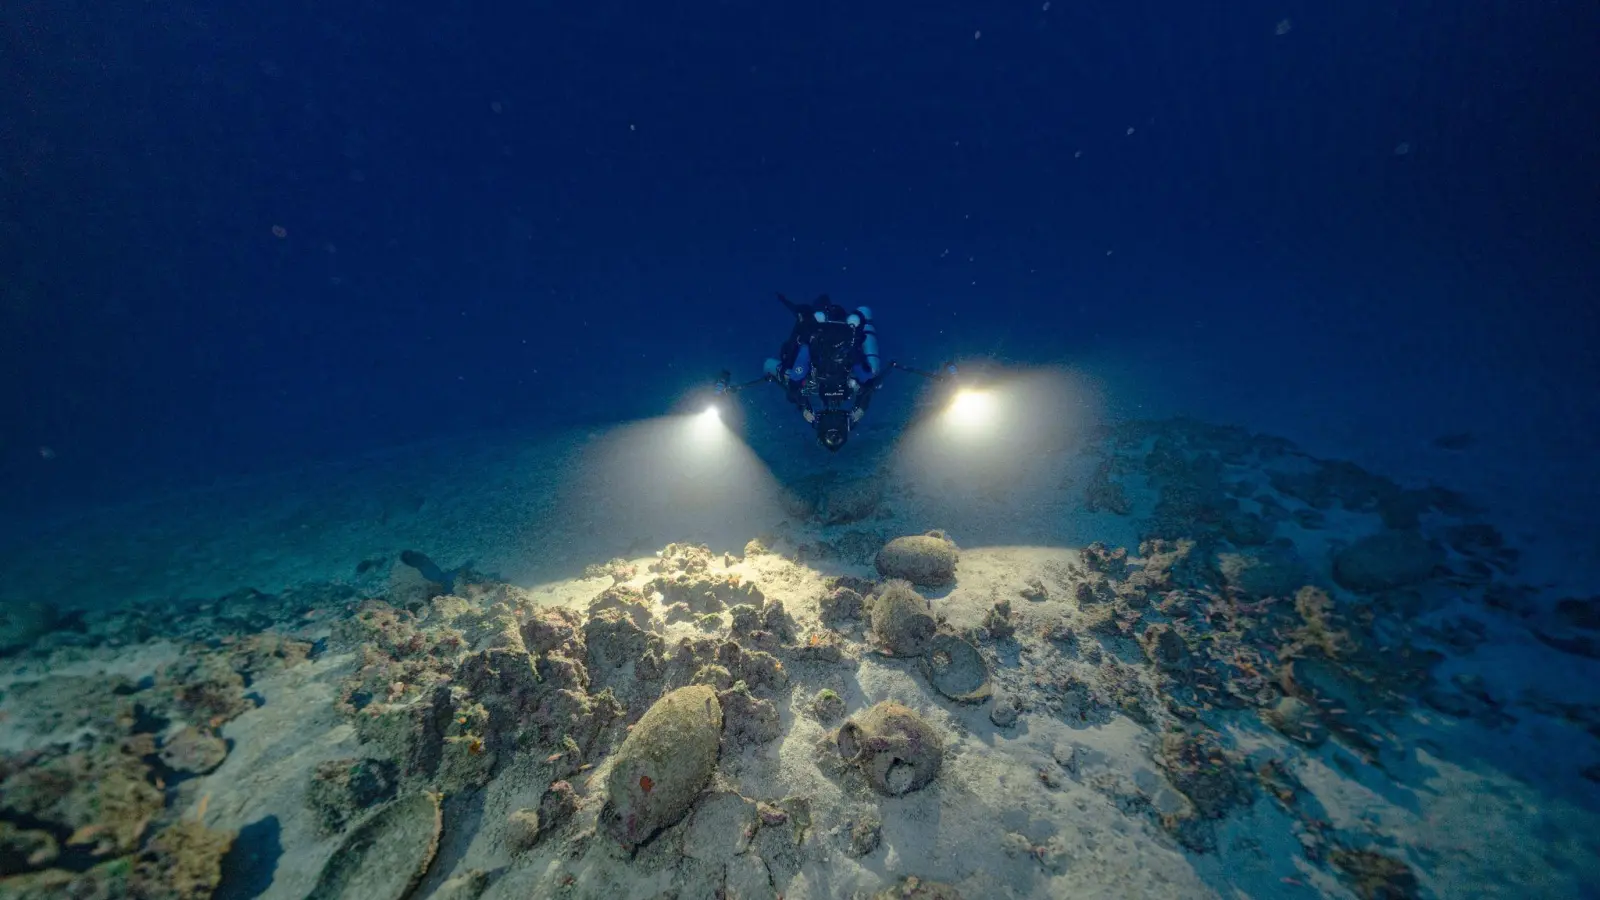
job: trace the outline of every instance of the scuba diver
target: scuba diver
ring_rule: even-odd
[[[784,386],[787,398],[814,429],[819,443],[830,451],[839,451],[848,440],[853,427],[862,420],[885,372],[879,353],[877,335],[870,308],[863,306],[849,311],[822,295],[810,304],[796,304],[779,293],[778,298],[795,317],[792,331],[781,347],[778,357],[765,360],[764,379]]]
[[[794,324],[777,357],[766,359],[762,378],[735,384],[726,369],[717,376],[713,389],[713,402],[707,412],[717,413],[719,399],[755,385],[770,382],[782,386],[788,399],[814,431],[819,444],[834,453],[845,446],[854,427],[861,421],[888,371],[894,369],[945,384],[959,377],[954,362],[942,363],[938,371],[925,371],[892,361],[885,364],[880,357],[877,333],[871,309],[863,305],[851,311],[822,295],[810,304],[797,304],[778,293],[778,298],[794,316]]]

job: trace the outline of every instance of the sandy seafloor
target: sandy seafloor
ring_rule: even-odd
[[[1472,460],[1475,441],[1459,438],[1407,452],[1459,477],[1430,488],[1416,474],[1364,469],[1228,423],[1120,417],[1076,395],[1070,378],[1044,373],[1023,380],[1024,406],[999,405],[987,431],[951,431],[934,409],[903,431],[881,427],[834,460],[810,452],[764,460],[801,435],[752,420],[750,444],[691,416],[560,434],[496,433],[423,444],[94,511],[5,550],[6,640],[18,642],[0,667],[0,896],[401,897],[447,896],[616,898],[933,896],[992,897],[1589,897],[1600,874],[1600,611],[1589,537],[1547,527],[1583,513],[1504,500],[1504,461]],[[693,681],[719,688],[725,726],[713,772],[682,816],[630,853],[601,821],[621,745],[656,699]],[[961,703],[937,692],[920,660],[885,652],[886,625],[851,614],[851,588],[873,608],[886,580],[874,564],[887,541],[939,529],[960,549],[951,581],[916,586],[940,629],[976,648],[989,672],[989,695]],[[837,728],[882,700],[903,704],[943,742],[936,777],[911,793],[884,795],[838,753]],[[552,678],[579,693],[581,711],[616,701],[612,714],[561,722]],[[386,761],[374,783],[346,777],[364,759]],[[397,852],[363,850],[364,820]]]

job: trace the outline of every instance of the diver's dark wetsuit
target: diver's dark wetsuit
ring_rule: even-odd
[[[870,310],[864,307],[852,311],[831,302],[825,294],[809,305],[796,304],[779,295],[780,300],[795,314],[795,323],[790,335],[780,348],[776,371],[768,374],[785,387],[787,397],[815,428],[820,442],[831,451],[842,448],[853,425],[861,420],[884,375]]]

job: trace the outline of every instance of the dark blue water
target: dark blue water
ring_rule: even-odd
[[[1579,458],[1596,450],[1600,81],[1590,56],[1600,8],[1588,3],[1130,3],[755,4],[751,3],[415,4],[92,4],[13,0],[0,9],[0,359],[0,496],[10,518],[472,429],[613,421],[656,414],[725,366],[753,377],[787,331],[774,290],[875,306],[889,355],[929,365],[952,353],[1084,363],[1174,388],[1173,405],[1271,421],[1317,409],[1381,435],[1406,425],[1408,442],[1443,431],[1509,434],[1532,452]]]

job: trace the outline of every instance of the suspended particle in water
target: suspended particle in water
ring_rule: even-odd
[[[983,33],[979,30],[974,32],[974,40],[981,39],[981,34]]]
[[[1408,154],[1411,150],[1411,145],[1407,142],[1401,142],[1394,147],[1393,154],[1397,156],[1403,156]]]
[[[286,228],[281,225],[275,224],[271,226],[271,232],[274,237],[280,239],[286,238],[287,234]]]
[[[1292,30],[1292,23],[1290,19],[1286,18],[1279,21],[1274,29],[1277,36],[1284,36]]]
[[[39,446],[38,450],[39,456],[46,461],[55,459],[57,454],[54,449],[48,446]]]

